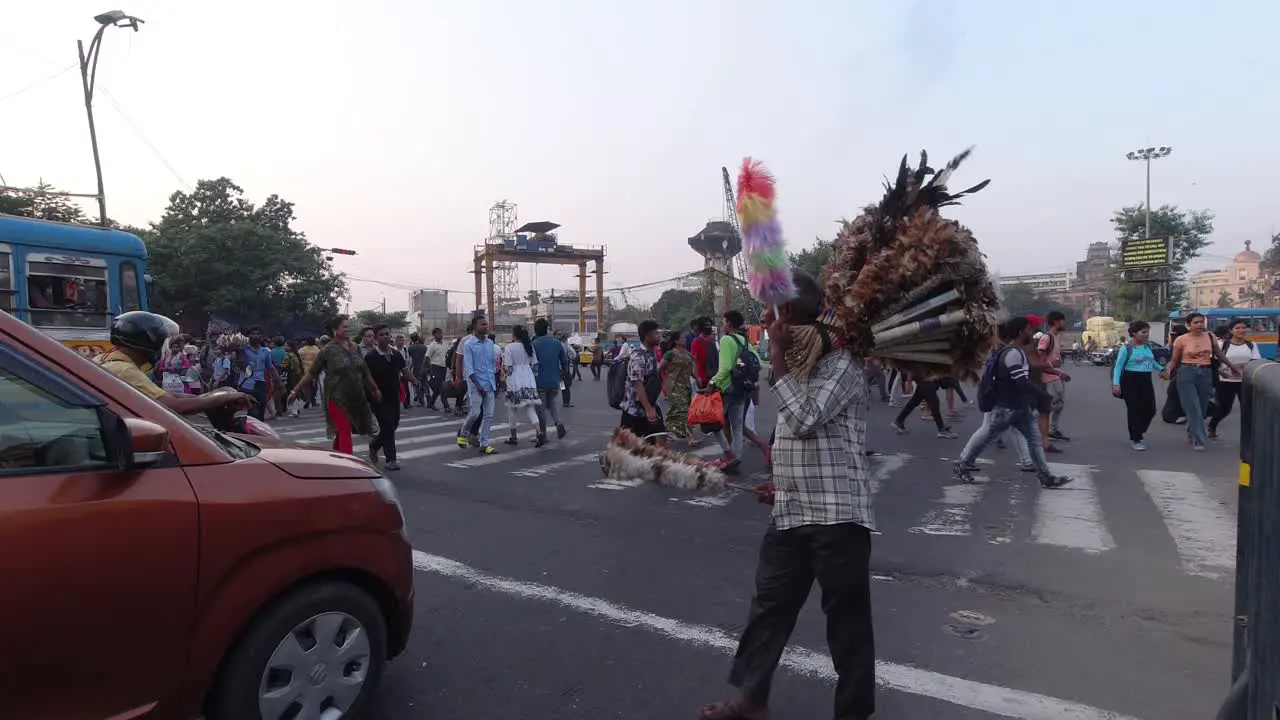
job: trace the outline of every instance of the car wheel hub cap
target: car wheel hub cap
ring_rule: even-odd
[[[328,612],[315,615],[301,622],[282,638],[268,659],[260,681],[258,703],[263,720],[337,720],[346,717],[360,695],[365,683],[370,663],[371,647],[366,630],[357,618],[342,612]]]

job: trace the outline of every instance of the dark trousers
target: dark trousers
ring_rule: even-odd
[[[571,403],[571,387],[574,380],[574,375],[571,368],[570,371],[564,374],[563,381],[564,386],[561,392],[563,406],[568,407]]]
[[[938,387],[935,381],[928,380],[916,380],[914,391],[908,402],[900,412],[895,421],[898,425],[902,425],[912,412],[923,402],[931,413],[939,431],[944,430],[946,426],[941,413],[938,395]]]
[[[764,707],[768,702],[772,676],[792,633],[799,614],[816,579],[821,590],[821,607],[827,618],[827,642],[838,678],[835,695],[835,718],[868,719],[874,711],[875,659],[870,590],[869,563],[871,547],[869,530],[852,522],[833,525],[809,525],[781,531],[770,525],[759,550],[755,593],[751,602],[747,623],[740,639],[729,682],[743,691],[744,700]]]
[[[600,381],[601,377],[601,364],[594,362],[590,366],[590,370],[595,381]]]
[[[424,385],[426,389],[426,405],[434,407],[437,400],[441,398],[446,372],[446,367],[431,365],[426,370],[427,376]],[[445,407],[447,408],[447,401]]]
[[[1208,422],[1208,429],[1216,432],[1219,423],[1229,415],[1233,407],[1235,401],[1240,395],[1243,383],[1237,382],[1220,381],[1217,385],[1215,391],[1215,402],[1211,404],[1213,411]]]
[[[268,387],[266,381],[261,381],[254,384],[253,388],[245,391],[254,398],[256,402],[249,410],[250,415],[259,420],[264,420],[266,408],[268,400]]]
[[[384,396],[382,401],[371,403],[373,413],[377,419],[379,426],[379,431],[376,437],[369,443],[370,452],[382,451],[388,462],[396,461],[396,454],[395,433],[400,420],[400,405],[398,397],[388,397]]]
[[[1141,442],[1156,413],[1156,401],[1154,388],[1150,372],[1137,372],[1123,371],[1120,377],[1120,385],[1122,396],[1126,406],[1129,437],[1132,442]]]

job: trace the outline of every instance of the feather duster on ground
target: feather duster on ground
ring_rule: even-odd
[[[879,204],[866,207],[853,221],[845,221],[835,243],[834,259],[825,277],[825,291],[833,323],[844,331],[849,345],[860,355],[877,355],[889,366],[920,377],[975,378],[991,346],[999,300],[976,240],[968,228],[941,215],[940,210],[987,186],[989,180],[952,194],[946,186],[951,175],[970,154],[971,148],[952,159],[940,172],[928,166],[927,154],[922,152],[919,167],[912,167],[904,155],[895,180],[885,182],[886,192]]]
[[[724,489],[726,478],[720,470],[696,458],[652,445],[624,428],[617,428],[605,449],[600,455],[600,464],[605,476],[613,480],[641,480],[676,489],[701,492],[716,492]]]
[[[776,193],[775,180],[761,162],[746,157],[741,167],[738,178],[736,209],[738,215],[747,270],[748,289],[752,297],[767,307],[777,307],[796,297],[790,262],[774,205]]]

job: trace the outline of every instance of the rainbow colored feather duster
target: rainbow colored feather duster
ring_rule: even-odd
[[[746,157],[743,162],[738,177],[736,208],[740,226],[747,268],[748,289],[753,298],[766,306],[777,307],[795,298],[796,291],[781,229],[774,206],[776,191],[774,178],[761,162]]]

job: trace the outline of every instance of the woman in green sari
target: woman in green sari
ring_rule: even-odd
[[[380,400],[381,395],[372,378],[357,346],[351,341],[347,319],[340,315],[326,327],[332,339],[319,351],[310,369],[290,394],[291,401],[323,371],[325,378],[323,393],[326,403],[326,435],[333,440],[333,450],[354,455],[353,435],[367,435],[372,433],[372,415],[368,397]]]
[[[683,343],[675,333],[670,333],[662,346],[662,360],[660,368],[664,379],[664,390],[667,400],[667,408],[666,423],[668,432],[675,437],[685,440],[692,446],[699,444],[688,427],[687,418],[692,395],[691,380],[696,381],[694,358],[685,348]]]

